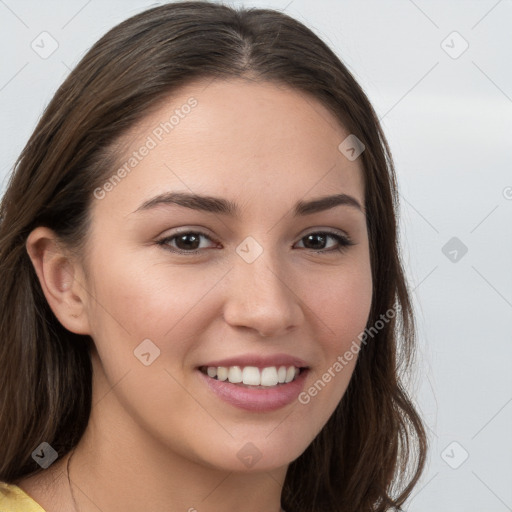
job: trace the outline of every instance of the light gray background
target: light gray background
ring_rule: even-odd
[[[234,5],[278,8],[306,23],[334,49],[363,86],[382,121],[395,158],[401,194],[401,226],[403,253],[416,307],[420,348],[416,376],[409,386],[428,425],[431,446],[428,467],[406,509],[412,512],[512,512],[512,149],[512,4],[511,0],[450,1],[402,0],[380,1],[291,0],[233,1]],[[147,1],[96,0],[50,1],[0,0],[0,151],[0,179],[2,192],[10,169],[55,90],[89,47],[107,30],[124,19],[158,3]],[[53,54],[44,60],[30,46],[46,30],[60,45]],[[455,246],[444,246],[456,236]],[[461,243],[468,248],[463,256]]]

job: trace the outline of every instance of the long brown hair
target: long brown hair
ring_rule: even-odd
[[[408,372],[414,359],[415,331],[413,312],[398,245],[398,193],[392,157],[377,117],[364,92],[338,57],[307,27],[283,13],[265,9],[235,9],[219,4],[194,1],[165,4],[134,16],[112,29],[92,47],[58,90],[17,161],[0,208],[0,389],[0,479],[11,483],[40,469],[30,454],[44,440],[63,456],[78,443],[87,425],[91,407],[92,370],[89,354],[92,338],[71,333],[60,324],[48,306],[25,247],[27,236],[35,227],[45,225],[56,232],[63,244],[80,254],[88,231],[93,191],[110,175],[117,158],[116,142],[165,97],[195,79],[246,77],[290,86],[322,102],[351,134],[362,140],[366,148],[361,157],[364,169],[366,212],[374,290],[367,328],[374,326],[386,311],[397,311],[361,349],[348,389],[332,416],[310,446],[289,467],[282,492],[282,508],[295,512],[383,511],[402,506],[424,469],[427,445],[423,424],[402,383],[403,373]]]

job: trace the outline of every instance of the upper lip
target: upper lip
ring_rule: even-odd
[[[236,366],[245,367],[250,366],[262,368],[276,366],[294,366],[300,368],[308,367],[307,363],[303,360],[294,356],[283,354],[268,355],[254,354],[245,354],[224,359],[211,361],[199,366],[202,367],[225,367]]]

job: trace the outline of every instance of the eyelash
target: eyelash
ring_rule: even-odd
[[[338,246],[334,248],[320,250],[316,251],[313,249],[309,249],[309,251],[318,254],[337,252],[341,253],[349,247],[356,244],[347,236],[327,231],[318,231],[309,233],[303,236],[300,241],[311,235],[321,235],[334,238],[338,242]],[[156,242],[156,244],[171,252],[182,255],[192,255],[196,254],[205,249],[197,249],[189,251],[182,250],[170,247],[169,242],[183,235],[198,235],[208,239],[212,242],[216,242],[208,235],[200,231],[184,231],[164,238]],[[308,250],[306,247],[304,250]]]

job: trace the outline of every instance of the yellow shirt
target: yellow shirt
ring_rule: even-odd
[[[0,512],[44,512],[46,511],[27,494],[19,487],[13,484],[8,484],[4,482],[0,482]]]

